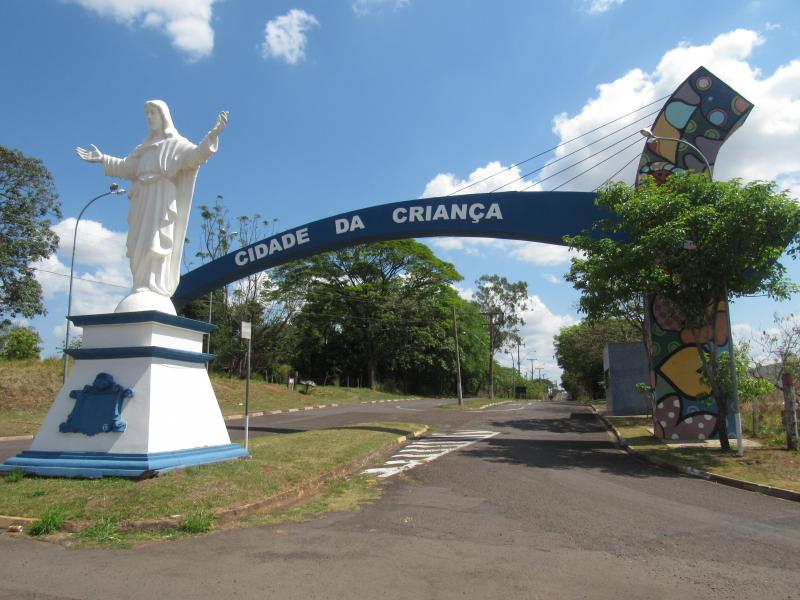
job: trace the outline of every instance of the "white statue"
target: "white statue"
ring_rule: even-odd
[[[132,293],[117,306],[116,312],[157,309],[175,314],[170,298],[178,286],[181,261],[196,177],[200,166],[217,151],[219,134],[227,127],[228,112],[220,112],[213,128],[199,144],[195,145],[180,135],[175,128],[167,104],[160,100],[150,100],[144,106],[150,135],[124,159],[104,154],[92,144],[91,149],[75,148],[79,158],[89,162],[102,162],[106,175],[130,180],[127,249],[133,280]]]

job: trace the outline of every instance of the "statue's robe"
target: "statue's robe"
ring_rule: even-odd
[[[173,134],[160,141],[143,143],[127,157],[122,159],[106,155],[103,160],[106,175],[130,180],[132,184],[129,192],[130,206],[128,217],[127,255],[133,277],[133,292],[149,290],[168,297],[172,296],[179,283],[181,260],[195,183],[199,167],[218,150],[218,134],[211,133],[196,146],[178,134]]]

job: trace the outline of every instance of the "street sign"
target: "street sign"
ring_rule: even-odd
[[[241,339],[247,339],[247,340],[251,339],[251,322],[244,322],[244,320],[241,324]]]

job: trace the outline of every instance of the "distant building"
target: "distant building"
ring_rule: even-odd
[[[603,352],[603,363],[607,405],[609,413],[613,415],[626,415],[645,414],[649,412],[648,401],[644,394],[636,390],[636,384],[650,382],[650,377],[646,352],[644,344],[640,342],[607,343]]]

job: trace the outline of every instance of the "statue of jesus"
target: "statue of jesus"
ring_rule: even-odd
[[[89,162],[102,162],[106,175],[130,180],[127,246],[127,253],[133,278],[131,294],[122,301],[115,312],[125,312],[156,309],[176,314],[170,299],[179,283],[181,261],[196,177],[199,169],[218,149],[219,135],[227,126],[228,112],[220,112],[212,129],[199,144],[195,145],[180,135],[175,128],[167,104],[160,100],[152,100],[145,103],[144,109],[149,129],[149,136],[124,159],[104,154],[94,145],[88,150],[79,147],[75,149],[80,158]]]

